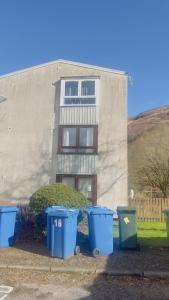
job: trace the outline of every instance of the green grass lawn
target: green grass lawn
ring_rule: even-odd
[[[165,223],[155,222],[143,222],[139,221],[137,225],[137,231],[138,241],[140,245],[140,246],[151,247],[169,247],[169,239],[167,239],[167,236],[166,227]],[[114,238],[118,238],[119,235],[118,222],[119,221],[115,221],[114,224]]]
[[[138,222],[137,228],[138,238],[140,245],[150,247],[169,247],[169,239],[167,239],[167,236],[166,227],[165,223],[155,222]]]

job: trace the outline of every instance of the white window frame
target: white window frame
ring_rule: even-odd
[[[65,79],[61,79],[61,93],[60,102],[60,106],[71,106],[69,107],[76,106],[94,106],[98,105],[99,93],[99,78],[91,78],[89,77],[81,79],[75,78],[71,77],[73,78]],[[95,104],[82,104],[76,105],[68,104],[64,104],[64,99],[67,98],[92,98],[92,97],[96,99],[96,100]],[[81,90],[82,82],[84,82],[85,81],[94,81],[95,83],[95,95],[86,95],[88,96],[81,95]],[[69,81],[74,81],[78,82],[78,95],[74,96],[65,96],[65,86],[66,82],[71,82]]]

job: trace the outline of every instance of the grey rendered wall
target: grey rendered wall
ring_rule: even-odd
[[[120,75],[63,63],[55,63],[35,69],[32,69],[9,76],[0,78],[0,95],[7,97],[7,101],[0,104],[0,200],[7,200],[12,199],[17,200],[28,199],[31,194],[39,187],[50,182],[55,182],[57,166],[57,147],[59,116],[60,77],[65,76],[101,76],[101,80],[99,106],[99,151],[98,162],[96,167],[98,175],[98,203],[112,207],[118,202],[120,204],[126,204],[127,198],[127,149],[126,145],[127,137],[127,129],[126,125],[127,117],[127,89],[127,79],[125,75]]]
[[[98,142],[98,150],[99,152],[97,168],[98,194],[98,203],[115,209],[119,205],[127,205],[127,155],[127,76],[124,76],[116,74],[103,74],[101,81],[100,99],[99,112]]]
[[[36,189],[44,184],[49,182],[49,176],[51,159],[54,110],[53,112],[55,90],[48,78],[50,72],[46,69],[42,69],[21,73],[0,79],[0,95],[4,95],[8,100],[0,104],[0,186],[0,200],[26,200]]]

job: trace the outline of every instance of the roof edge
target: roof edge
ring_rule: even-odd
[[[59,59],[58,60],[52,61],[45,63],[34,66],[19,70],[2,75],[0,75],[0,79],[7,77],[16,75],[20,73],[23,73],[29,71],[34,70],[45,67],[49,65],[60,63],[67,64],[71,65],[78,66],[90,69],[94,69],[99,70],[105,72],[114,73],[122,75],[128,75],[128,73],[127,72],[114,69],[101,67],[99,66],[92,65],[78,62],[71,61],[67,60]]]

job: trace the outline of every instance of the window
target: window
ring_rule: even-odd
[[[96,125],[94,126],[60,126],[59,131],[59,147],[58,152],[61,153],[77,153],[96,154],[97,152],[97,140],[98,138],[97,127]]]
[[[75,189],[75,177],[71,176],[73,177],[67,176],[63,176],[62,179],[62,183]]]
[[[86,127],[82,128],[79,128],[79,143],[80,147],[93,147],[94,143],[94,128],[92,127]]]
[[[56,182],[61,182],[66,185],[76,189],[77,190],[83,194],[86,198],[90,200],[94,203],[96,203],[97,197],[97,176],[95,175],[89,175],[91,176],[85,175],[56,175]]]
[[[63,147],[75,147],[76,145],[76,128],[63,128]]]
[[[64,79],[61,80],[61,102],[60,100],[61,105],[71,106],[88,105],[96,105],[98,100],[98,79],[94,78],[88,78],[84,79],[76,79],[72,80]]]
[[[78,96],[78,82],[76,81],[68,81],[66,82],[65,83],[65,97],[70,96]]]
[[[82,193],[86,198],[91,199],[92,199],[92,194],[93,190],[92,183],[92,178],[90,177],[79,177],[78,182],[78,191]]]
[[[95,94],[95,81],[87,80],[89,81],[82,81],[81,84],[81,95],[86,96],[96,95]]]

